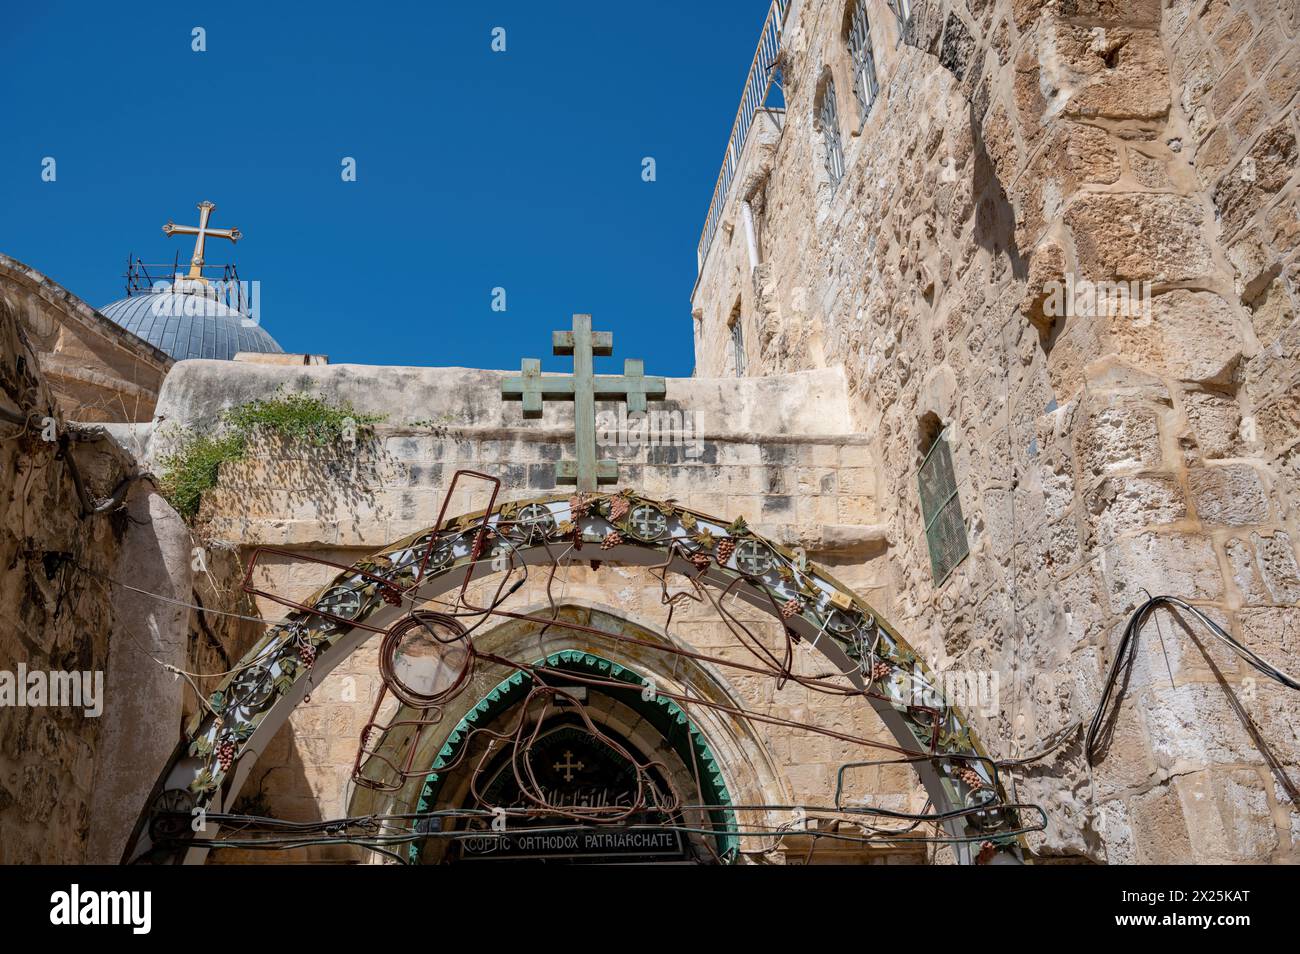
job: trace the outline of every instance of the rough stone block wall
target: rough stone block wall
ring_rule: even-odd
[[[221,670],[246,650],[252,632],[233,617],[195,615],[184,605],[196,602],[227,612],[241,609],[230,583],[239,579],[234,554],[218,552],[207,558],[208,571],[191,580],[191,539],[180,519],[146,480],[131,483],[122,507],[86,517],[65,456],[74,457],[92,502],[102,500],[140,466],[127,434],[80,428],[65,451],[48,436],[68,434],[61,395],[45,381],[42,362],[28,339],[31,295],[0,281],[0,402],[7,411],[31,417],[28,426],[0,423],[0,670],[16,681],[20,673],[96,673],[102,680],[98,715],[89,715],[85,705],[19,705],[16,697],[0,703],[0,863],[116,863],[158,772],[178,741],[181,715],[198,703],[188,684],[161,668],[166,663],[188,672]],[[121,582],[177,602],[170,603],[127,590]]]
[[[868,2],[882,93],[861,125],[853,106],[841,2],[806,1],[793,7],[782,54],[787,106],[776,142],[746,153],[723,221],[738,224],[740,199],[760,208],[762,264],[751,274],[743,242],[715,240],[693,297],[702,373],[715,373],[736,296],[751,324],[749,374],[842,364],[879,464],[893,601],[885,611],[939,668],[996,670],[1004,676],[1001,714],[978,724],[999,757],[1028,756],[1053,732],[1090,719],[1125,621],[1147,591],[1195,602],[1260,654],[1294,675],[1300,664],[1293,638],[1297,609],[1297,375],[1297,8],[1293,2],[915,2],[913,32],[905,44],[884,2]],[[1030,841],[1041,856],[1082,856],[1101,861],[1264,861],[1296,858],[1295,807],[1230,708],[1218,674],[1235,690],[1293,780],[1300,764],[1296,724],[1282,689],[1207,643],[1205,631],[1163,609],[1143,628],[1137,663],[1105,758],[1089,772],[1077,738],[1023,774],[1020,795],[1049,809],[1051,828]],[[917,492],[917,467],[935,424],[947,427],[972,554],[941,586],[933,581]],[[1063,316],[1047,305],[1051,288],[1067,281],[1150,283],[1137,315],[1106,308]],[[836,186],[826,173],[825,139],[813,120],[825,75],[837,83],[846,174]]]
[[[43,439],[38,425],[26,427],[0,423],[0,639],[0,668],[16,681],[22,665],[29,672],[106,670],[113,613],[109,593],[88,583],[77,564],[104,575],[113,570],[126,527],[120,516],[85,520],[66,463],[57,457],[58,444]],[[100,738],[101,719],[86,715],[85,708],[18,705],[16,696],[0,708],[0,864],[83,861],[93,822],[91,807]],[[0,288],[0,398],[6,411],[58,416],[53,395],[46,385],[20,322],[21,307],[8,288]],[[91,487],[105,494],[133,463],[109,441],[97,441],[73,449]]]

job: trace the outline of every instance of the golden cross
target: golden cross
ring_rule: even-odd
[[[202,274],[204,263],[205,241],[209,236],[237,242],[242,236],[238,228],[222,229],[208,228],[210,213],[217,207],[209,201],[201,201],[197,207],[200,212],[200,224],[196,227],[192,226],[176,225],[170,220],[163,227],[163,232],[167,235],[179,234],[196,236],[195,246],[188,278],[207,283]]]

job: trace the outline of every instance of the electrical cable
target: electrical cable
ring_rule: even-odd
[[[1256,670],[1271,679],[1292,690],[1300,690],[1300,683],[1265,660],[1234,638],[1206,614],[1178,597],[1168,596],[1155,596],[1150,598],[1135,610],[1125,628],[1109,671],[1095,712],[1089,725],[1085,742],[1085,756],[1088,766],[1098,764],[1097,744],[1111,697],[1127,653],[1130,665],[1136,657],[1137,635],[1148,614],[1161,605],[1168,605],[1185,611],[1207,627],[1211,633]],[[1117,696],[1115,715],[1121,701]]]

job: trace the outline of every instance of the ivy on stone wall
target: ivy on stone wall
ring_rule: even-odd
[[[216,485],[222,464],[246,458],[250,440],[257,434],[274,433],[289,441],[305,441],[317,446],[344,443],[345,439],[354,439],[386,416],[357,413],[349,401],[332,402],[313,394],[284,391],[282,387],[270,398],[253,400],[222,412],[216,429],[200,431],[187,430],[180,435],[176,450],[161,459],[161,490],[168,501],[187,522],[193,522],[198,515],[204,493]]]

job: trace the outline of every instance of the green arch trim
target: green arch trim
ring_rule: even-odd
[[[630,687],[625,699],[621,690],[601,686],[602,691],[618,693],[617,698],[649,721],[687,766],[698,765],[702,793],[711,805],[731,805],[732,800],[718,761],[703,735],[674,700],[658,695],[651,701],[642,699],[639,689],[649,684],[638,672],[604,657],[579,650],[564,650],[548,655],[532,665],[542,667],[588,673],[625,682]],[[436,770],[452,762],[474,727],[487,725],[524,697],[535,683],[531,674],[518,670],[504,679],[485,695],[458,721],[431,766]],[[732,811],[710,811],[720,856],[729,863],[738,856],[739,843]],[[432,810],[445,777],[432,770],[426,777],[417,810],[421,812]],[[421,847],[417,842],[408,849],[411,861],[418,861]]]

